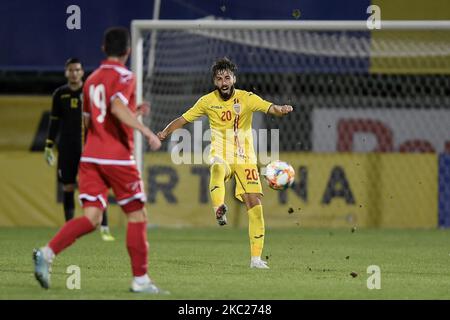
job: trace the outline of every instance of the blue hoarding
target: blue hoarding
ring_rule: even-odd
[[[89,70],[95,68],[103,56],[100,48],[103,31],[108,27],[116,25],[129,26],[132,19],[151,19],[153,15],[153,0],[141,0],[123,1],[115,0],[101,1],[75,0],[71,1],[63,0],[2,0],[0,4],[0,41],[1,45],[0,56],[0,70],[61,70],[65,60],[69,57],[76,56],[84,61],[85,68]],[[309,20],[361,20],[367,18],[366,8],[370,5],[370,0],[342,0],[338,1],[320,0],[281,0],[277,1],[261,0],[161,0],[160,19],[195,19],[211,16],[230,19],[295,19],[292,12],[301,12],[300,19]],[[73,12],[67,10],[72,4],[80,7],[80,29],[67,29],[67,20]]]

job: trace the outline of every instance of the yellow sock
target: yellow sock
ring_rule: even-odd
[[[226,172],[224,164],[214,163],[210,168],[210,182],[209,187],[212,203],[215,211],[220,205],[224,204],[225,194],[225,181],[224,183]]]
[[[262,253],[264,242],[265,231],[263,213],[262,205],[257,205],[248,210],[249,222],[249,233],[250,241],[251,257],[260,257]]]

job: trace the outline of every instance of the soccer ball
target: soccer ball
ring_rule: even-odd
[[[268,164],[265,169],[264,177],[270,188],[277,190],[283,190],[289,187],[293,184],[295,176],[295,172],[292,166],[286,162],[279,160],[275,160]]]

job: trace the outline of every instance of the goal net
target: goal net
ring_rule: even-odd
[[[450,151],[450,23],[443,21],[425,21],[382,22],[382,30],[368,30],[365,21],[288,22],[278,21],[217,21],[198,20],[194,21],[133,21],[133,68],[138,78],[138,100],[150,100],[152,107],[150,116],[142,120],[156,132],[162,130],[170,121],[179,116],[195,103],[199,97],[213,90],[210,67],[217,58],[229,57],[238,67],[236,87],[253,92],[267,100],[279,104],[292,104],[296,111],[280,119],[256,113],[253,120],[254,129],[268,132],[254,143],[258,152],[263,144],[270,150],[276,142],[282,158],[293,163],[298,175],[294,189],[274,195],[274,209],[289,205],[304,209],[302,213],[306,225],[348,225],[426,227],[449,223],[447,214],[450,189],[443,175],[450,171],[445,157]],[[209,143],[203,134],[209,127],[206,119],[185,127],[192,133],[190,137],[194,152],[203,152]],[[161,153],[170,154],[178,140],[164,142]],[[138,144],[138,159],[143,159],[148,150],[145,144]],[[275,141],[270,135],[278,129]]]

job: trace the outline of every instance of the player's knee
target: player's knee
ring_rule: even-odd
[[[102,209],[95,207],[86,207],[85,210],[84,215],[87,217],[94,227],[96,227],[100,225],[101,224],[103,211]]]
[[[246,194],[244,197],[245,202],[248,209],[251,209],[256,206],[262,204],[261,201],[261,196],[258,194]]]
[[[147,222],[147,217],[146,213],[144,209],[142,209],[140,210],[134,211],[127,214],[128,223],[129,222],[135,223],[138,222]]]
[[[225,166],[223,164],[215,163],[211,166],[210,170],[211,176],[225,176]]]
[[[128,218],[133,218],[142,219],[146,220],[146,213],[144,203],[141,201],[136,199],[122,206],[122,210],[127,214]]]

